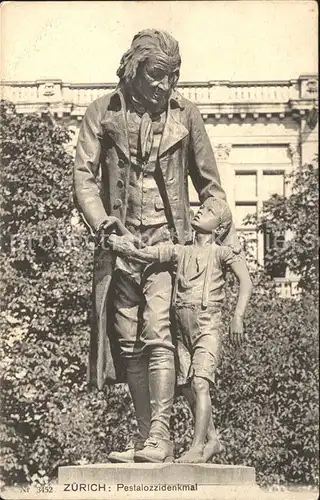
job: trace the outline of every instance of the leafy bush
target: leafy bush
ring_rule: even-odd
[[[1,137],[3,168],[1,188],[2,282],[3,286],[1,324],[3,334],[2,385],[3,392],[2,407],[4,468],[7,476],[14,482],[30,477],[43,467],[49,474],[63,443],[56,437],[59,412],[63,410],[62,397],[64,393],[72,393],[73,397],[84,388],[86,353],[88,349],[88,312],[90,308],[90,267],[92,258],[90,246],[69,223],[72,209],[71,178],[72,157],[66,152],[65,145],[70,138],[67,130],[54,124],[52,120],[35,115],[18,115],[11,103],[1,102]]]
[[[126,386],[120,385],[99,392],[95,390],[88,392],[86,382],[92,261],[92,247],[81,225],[72,225],[71,176],[72,159],[64,147],[70,137],[66,129],[36,115],[18,115],[11,103],[1,102],[3,177],[1,189],[2,277],[2,312],[0,318],[3,335],[2,352],[2,448],[5,483],[10,484],[40,481],[54,476],[59,465],[104,462],[111,449],[123,449],[136,427],[133,409]],[[256,466],[259,482],[316,482],[317,423],[317,366],[315,352],[317,333],[317,307],[312,296],[303,296],[300,301],[283,300],[276,295],[272,281],[260,274],[247,317],[248,347],[234,352],[225,338],[224,352],[213,397],[216,423],[228,448],[220,460],[224,463],[241,463]],[[175,441],[177,455],[184,450],[192,435],[191,414],[181,396],[175,404],[172,417],[172,436]],[[235,300],[236,286],[229,279],[225,315],[226,323]]]

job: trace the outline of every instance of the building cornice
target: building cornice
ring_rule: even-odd
[[[224,85],[231,86],[271,86],[275,85],[286,86],[298,84],[297,83],[302,80],[309,80],[313,79],[318,80],[318,76],[315,74],[310,74],[306,75],[302,75],[295,79],[281,80],[221,80],[197,81],[189,81],[179,82],[178,86],[185,86],[192,87],[196,86],[203,87],[208,87]],[[85,82],[65,82],[58,78],[42,78],[40,79],[27,81],[21,80],[1,80],[0,85],[8,85],[21,86],[25,85],[27,86],[42,83],[50,82],[59,83],[64,86],[94,88],[115,88],[116,83],[112,82],[95,82],[91,83]]]
[[[295,119],[306,118],[310,115],[314,116],[318,98],[318,75],[302,75],[298,78],[289,80],[251,81],[239,81],[219,80],[204,82],[182,82],[176,87],[183,96],[197,104],[205,120],[232,120],[236,117],[244,121],[247,117],[271,119],[275,118],[282,119],[288,115]],[[2,98],[11,101],[16,105],[17,111],[23,113],[49,111],[59,118],[67,115],[81,120],[87,106],[94,100],[102,95],[115,89],[116,83],[70,83],[64,82],[60,79],[40,79],[35,81],[2,81],[0,85]]]

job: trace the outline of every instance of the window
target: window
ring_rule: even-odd
[[[244,222],[244,218],[248,216],[249,215],[256,215],[257,213],[257,203],[255,202],[236,202],[235,205],[234,222],[236,229],[245,228],[249,229],[253,227],[252,225],[245,225]]]
[[[238,201],[246,200],[248,201],[256,198],[257,194],[257,176],[256,171],[242,171],[236,170],[235,175],[235,200]]]
[[[265,200],[269,199],[273,194],[277,194],[283,196],[284,194],[284,172],[281,170],[264,170],[263,173],[262,191],[261,196],[262,199]]]
[[[285,174],[291,171],[292,167],[291,158],[288,154],[288,144],[254,144],[234,144],[229,157],[229,164],[234,173],[232,194],[231,201],[233,208],[235,226],[238,233],[253,241],[254,226],[244,225],[243,220],[247,215],[259,213],[263,207],[263,203],[270,198],[273,194],[286,195]],[[253,254],[257,255],[257,259],[260,264],[266,264],[266,269],[272,276],[282,278],[285,274],[285,264],[278,259],[275,265],[276,255],[271,252],[280,252],[284,245],[284,235],[263,234],[259,233],[256,237],[256,243],[254,252],[251,243],[246,242],[246,256]],[[264,125],[256,123],[255,129],[261,137],[266,133]]]
[[[265,268],[268,274],[274,278],[284,278],[286,273],[286,265],[285,260],[281,257],[285,244],[285,238],[284,233],[274,233],[270,231],[265,231],[263,235],[263,247],[265,264]]]

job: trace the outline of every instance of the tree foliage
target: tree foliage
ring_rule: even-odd
[[[266,245],[265,264],[267,269],[286,267],[292,272],[299,276],[299,287],[303,290],[313,291],[318,288],[318,268],[319,264],[318,255],[319,244],[318,235],[319,189],[318,178],[318,161],[311,164],[307,164],[294,170],[287,178],[287,185],[291,189],[291,193],[287,197],[274,194],[269,200],[264,203],[262,213],[247,218],[247,223],[256,225],[257,230],[265,235]]]
[[[136,427],[133,408],[126,386],[118,385],[109,390],[88,392],[86,385],[86,370],[89,339],[89,322],[92,258],[91,244],[80,226],[72,226],[71,171],[73,158],[65,151],[70,136],[66,129],[36,115],[18,115],[11,103],[1,102],[3,176],[1,185],[2,281],[2,310],[0,318],[2,334],[1,385],[2,390],[1,429],[5,483],[45,481],[56,475],[58,466],[84,463],[105,462],[111,449],[123,449]],[[317,482],[317,434],[315,428],[317,421],[317,365],[315,356],[317,332],[316,305],[312,296],[307,295],[299,301],[283,300],[275,293],[273,281],[259,272],[247,319],[249,338],[248,347],[235,352],[226,340],[216,387],[213,396],[216,422],[226,444],[226,453],[220,458],[223,463],[240,463],[256,466],[260,483],[292,482]],[[184,450],[191,438],[192,426],[190,412],[180,396],[174,406],[171,424],[177,455]],[[229,280],[225,314],[226,324],[234,303],[236,290],[234,283]]]
[[[44,466],[50,474],[52,463],[50,456],[55,457],[52,451],[59,442],[54,433],[59,429],[54,424],[48,433],[48,424],[53,415],[63,410],[63,394],[68,394],[74,386],[78,392],[85,385],[86,353],[88,346],[88,312],[90,308],[90,277],[91,251],[87,241],[82,241],[69,223],[72,210],[71,177],[72,157],[67,153],[65,145],[71,137],[67,129],[58,126],[50,119],[44,119],[36,115],[18,115],[11,103],[1,102],[1,141],[3,166],[1,187],[2,287],[1,328],[3,332],[2,367],[2,419],[5,430],[3,434],[3,451],[5,455],[5,470],[13,479],[29,478]]]

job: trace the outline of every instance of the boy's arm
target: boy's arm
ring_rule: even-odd
[[[168,244],[161,244],[157,246],[159,262],[162,263],[168,262],[175,263],[177,262],[184,248],[184,246],[180,244],[174,244],[169,242]],[[148,248],[152,248],[154,247],[150,247]]]
[[[143,256],[150,261],[164,263],[176,263],[180,255],[184,248],[184,246],[179,244],[175,244],[168,242],[169,243],[164,243],[152,246],[147,246],[143,248],[140,252],[140,257],[143,258]]]
[[[137,248],[131,240],[131,238],[126,235],[120,236],[113,234],[108,239],[108,243],[112,250],[118,255],[128,260],[143,263],[149,263],[158,262],[162,263],[167,262],[174,262],[177,260],[179,253],[183,247],[182,245],[175,245],[172,243],[150,246],[143,246],[143,248]]]
[[[244,258],[241,258],[230,264],[232,271],[237,278],[239,282],[239,289],[237,302],[233,317],[231,321],[229,330],[230,336],[231,341],[234,345],[239,346],[243,343],[244,338],[243,323],[243,319],[252,291],[252,283],[245,260]]]

